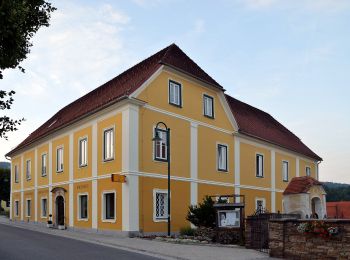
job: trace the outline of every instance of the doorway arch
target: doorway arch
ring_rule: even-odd
[[[59,226],[63,226],[65,225],[64,221],[65,217],[64,206],[64,200],[63,196],[60,195],[56,197],[56,224]]]
[[[322,204],[321,199],[318,197],[313,197],[311,201],[311,203],[312,215],[315,216],[315,212],[317,214],[318,218],[323,218],[323,217],[322,213],[323,215]]]

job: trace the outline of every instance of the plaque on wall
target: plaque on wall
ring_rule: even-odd
[[[228,228],[232,227],[239,228],[240,226],[240,210],[238,209],[236,210],[219,210],[217,211],[218,217],[218,226],[221,227],[228,227]]]

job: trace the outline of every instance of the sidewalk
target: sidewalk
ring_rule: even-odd
[[[43,226],[31,223],[15,222],[9,221],[7,218],[0,216],[0,224],[4,224],[39,232],[78,240],[101,245],[112,247],[165,259],[189,259],[194,260],[213,259],[217,260],[230,259],[270,259],[268,255],[254,250],[245,249],[244,247],[237,246],[223,247],[212,245],[187,245],[170,243],[158,241],[135,238],[118,237],[110,235],[67,230],[50,229]]]

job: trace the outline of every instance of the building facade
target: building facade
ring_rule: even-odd
[[[273,212],[282,211],[282,194],[292,177],[308,175],[318,179],[318,164],[322,159],[301,142],[297,137],[268,114],[225,94],[225,90],[174,44],[172,44],[62,109],[40,127],[8,154],[12,162],[11,195],[11,219],[18,221],[47,222],[50,213],[55,226],[142,233],[165,232],[167,228],[167,183],[166,132],[159,130],[159,135],[164,141],[152,142],[157,122],[164,121],[171,130],[171,210],[172,230],[176,231],[189,224],[186,220],[188,206],[200,202],[207,195],[238,194],[245,195],[246,215],[253,213],[258,204]],[[112,182],[111,175],[125,176],[125,181]]]

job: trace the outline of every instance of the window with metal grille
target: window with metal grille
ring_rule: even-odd
[[[155,218],[158,219],[166,219],[168,216],[168,211],[167,207],[168,203],[167,198],[168,200],[168,196],[167,192],[156,192],[155,195]]]

